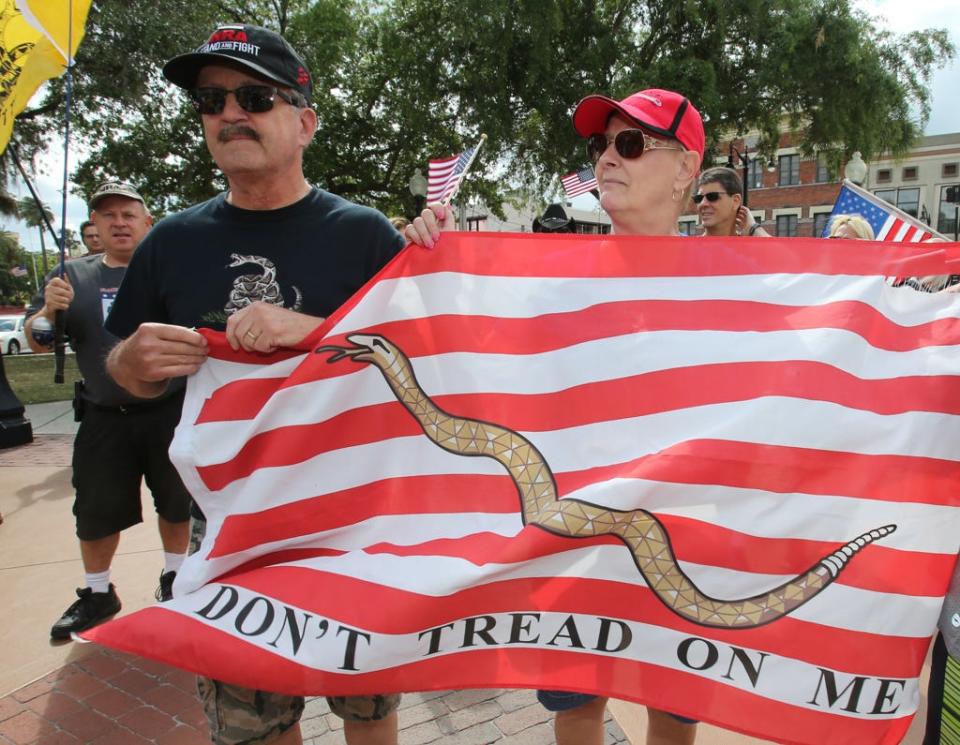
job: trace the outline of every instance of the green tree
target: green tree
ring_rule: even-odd
[[[617,98],[645,86],[683,90],[705,115],[711,142],[731,132],[761,131],[761,147],[773,150],[784,122],[798,135],[802,149],[860,150],[867,158],[882,152],[904,154],[921,132],[929,107],[929,79],[934,70],[952,59],[955,51],[943,29],[900,35],[884,32],[846,0],[560,0],[465,0],[446,4],[428,0],[176,0],[131,10],[126,0],[101,0],[95,4],[75,70],[75,132],[91,153],[76,169],[75,180],[87,190],[106,175],[126,178],[140,186],[157,214],[204,199],[225,186],[204,147],[197,118],[182,93],[163,81],[158,70],[169,55],[195,47],[206,30],[223,21],[249,21],[280,29],[305,56],[314,74],[320,130],[306,157],[305,170],[312,182],[390,213],[413,211],[407,180],[428,158],[454,153],[488,135],[483,154],[464,190],[495,208],[512,192],[543,193],[558,175],[584,165],[582,144],[569,125],[572,108],[583,95],[601,91]],[[56,80],[36,109],[17,118],[17,136],[36,147],[59,130],[64,83]]]
[[[18,201],[18,213],[22,221],[29,227],[36,227],[39,233],[43,266],[48,266],[48,257],[46,247],[47,222],[53,223],[55,217],[49,206],[43,203],[37,203],[32,197],[25,197]]]
[[[0,305],[23,306],[28,302],[34,289],[32,279],[32,270],[20,244],[17,234],[0,228]],[[24,267],[27,271],[26,276],[16,276],[11,272],[18,267]]]

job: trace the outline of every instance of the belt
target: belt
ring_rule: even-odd
[[[126,414],[134,414],[156,409],[173,401],[182,401],[183,395],[183,391],[155,400],[146,400],[134,402],[116,406],[106,406],[87,400],[83,401],[86,405],[96,410],[106,412]]]

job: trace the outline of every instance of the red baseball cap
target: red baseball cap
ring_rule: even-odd
[[[617,114],[654,134],[675,139],[691,151],[697,152],[703,160],[705,144],[705,135],[701,115],[687,98],[675,92],[662,89],[648,89],[633,94],[619,102],[601,95],[587,96],[578,103],[573,115],[573,125],[577,132],[584,137],[603,132],[611,115]]]

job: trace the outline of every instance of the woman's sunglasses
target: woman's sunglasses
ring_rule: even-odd
[[[647,149],[683,150],[682,147],[650,136],[639,129],[625,129],[617,133],[615,137],[609,139],[605,134],[597,133],[587,138],[586,148],[589,161],[595,165],[612,142],[617,153],[625,159],[638,159]]]
[[[694,203],[698,205],[705,199],[711,203],[717,202],[722,197],[728,195],[724,192],[709,192],[702,194],[697,194],[692,197]]]
[[[215,87],[201,87],[192,89],[189,93],[192,104],[199,113],[205,115],[214,115],[219,114],[224,110],[227,95],[232,93],[235,97],[238,105],[245,111],[252,113],[263,113],[271,110],[274,105],[274,99],[278,97],[292,106],[300,108],[304,105],[298,96],[280,90],[275,87],[266,85],[244,85],[232,90]]]

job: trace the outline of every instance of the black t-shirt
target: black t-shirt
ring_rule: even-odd
[[[326,317],[339,307],[399,251],[406,242],[382,214],[314,187],[302,200],[281,209],[265,211],[242,210],[227,203],[225,193],[160,221],[140,244],[131,260],[106,325],[108,330],[124,339],[146,321],[223,330],[228,315],[258,299],[313,316]]]
[[[146,321],[223,330],[228,315],[259,299],[313,316],[325,317],[331,314],[386,264],[406,243],[384,215],[314,187],[308,195],[293,205],[270,211],[248,211],[228,204],[224,194],[159,221],[135,251],[106,323],[107,330],[124,339]],[[182,379],[172,382],[170,391],[183,386]],[[194,502],[193,516],[203,518]]]

